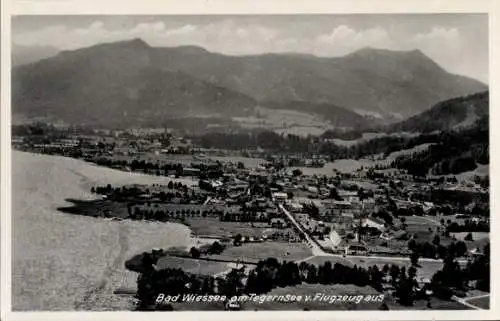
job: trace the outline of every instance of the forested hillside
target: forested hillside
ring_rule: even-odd
[[[463,97],[458,97],[440,102],[430,109],[399,123],[389,126],[389,132],[396,132],[400,131],[409,132],[423,132],[442,131],[456,129],[473,126],[475,122],[484,117],[488,117],[489,113],[489,91],[479,93]]]
[[[488,118],[484,117],[477,125],[470,129],[459,131],[453,131],[441,133],[438,137],[438,142],[425,151],[408,156],[400,156],[394,161],[393,166],[408,170],[409,173],[420,176],[423,176],[429,173],[437,175],[456,174],[467,171],[474,170],[478,164],[489,164],[489,137]]]

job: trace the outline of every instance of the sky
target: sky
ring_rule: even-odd
[[[193,15],[159,16],[93,16],[89,15],[69,16],[15,16],[12,20],[12,40],[15,44],[29,46],[52,46],[62,50],[70,50],[105,42],[111,42],[136,38],[141,38],[152,46],[166,46],[197,45],[213,52],[231,55],[243,55],[290,52],[311,54],[324,57],[335,57],[342,56],[365,47],[369,47],[394,50],[410,50],[419,49],[449,72],[469,76],[488,83],[488,16],[484,14],[388,14],[338,15],[211,15],[197,16]]]

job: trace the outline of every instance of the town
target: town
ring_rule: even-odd
[[[159,293],[176,295],[182,293],[237,295],[255,293],[279,294],[280,287],[312,295],[322,286],[335,284],[367,286],[376,293],[385,293],[386,300],[367,309],[395,309],[399,306],[450,309],[474,308],[487,303],[489,288],[489,182],[487,177],[460,179],[453,175],[416,175],[385,155],[367,154],[356,168],[340,169],[332,166],[332,154],[318,151],[278,153],[258,148],[227,149],[208,147],[196,137],[165,129],[149,130],[104,130],[36,124],[12,126],[12,147],[17,150],[70,157],[122,171],[165,177],[165,184],[113,186],[109,184],[90,188],[95,200],[71,200],[75,206],[60,208],[64,213],[90,216],[108,220],[139,220],[180,223],[189,227],[197,244],[189,248],[152,249],[127,261],[127,268],[139,273],[137,294],[138,310],[183,309],[183,303],[157,304],[154,299]],[[227,302],[225,309],[265,309],[257,305]],[[333,305],[324,304],[303,309],[336,309]],[[339,154],[338,159],[352,151],[344,148]]]

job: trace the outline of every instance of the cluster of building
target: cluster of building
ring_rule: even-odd
[[[160,165],[150,168],[158,175],[190,177],[198,183],[196,187],[191,187],[192,194],[205,197],[193,197],[193,201],[189,203],[189,195],[184,197],[182,202],[156,204],[154,208],[144,205],[136,205],[138,211],[161,211],[167,217],[187,216],[196,217],[215,217],[228,222],[264,222],[275,228],[289,228],[289,222],[278,209],[278,204],[284,204],[306,231],[322,242],[330,242],[333,248],[337,250],[350,235],[355,235],[346,248],[350,252],[362,252],[367,249],[359,232],[362,228],[380,231],[380,238],[398,238],[401,231],[388,229],[388,222],[371,214],[388,210],[390,200],[397,209],[407,210],[419,208],[424,216],[437,208],[435,203],[418,199],[418,195],[428,193],[432,189],[486,193],[486,189],[475,183],[429,177],[422,181],[409,175],[404,171],[381,166],[377,168],[362,168],[349,174],[337,172],[330,175],[303,175],[299,167],[323,167],[326,161],[320,157],[305,158],[287,155],[272,155],[260,164],[251,168],[238,161],[215,161],[205,154],[215,151],[204,151],[193,146],[188,139],[176,137],[167,131],[132,130],[128,131],[108,131],[74,135],[68,134],[53,138],[13,136],[12,147],[32,151],[76,155],[85,159],[95,159],[99,157],[109,157],[121,160],[126,165],[118,165],[133,171],[133,164],[144,154],[160,155],[181,154],[187,158],[182,162],[182,169]],[[166,162],[174,158],[166,156]],[[176,158],[172,163],[180,162]],[[338,234],[332,236],[332,231]]]

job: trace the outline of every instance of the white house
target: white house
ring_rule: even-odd
[[[288,196],[286,193],[278,192],[274,193],[273,192],[273,197],[276,201],[281,202],[285,202],[287,200]]]
[[[382,231],[384,230],[384,221],[380,220],[376,218],[371,217],[363,220],[362,225],[364,227],[370,227],[375,228]]]
[[[357,192],[356,191],[338,190],[338,195],[343,199],[352,203],[357,202],[359,202],[359,197]]]

